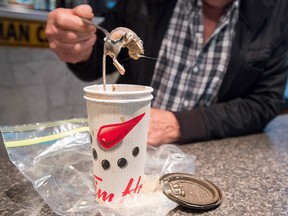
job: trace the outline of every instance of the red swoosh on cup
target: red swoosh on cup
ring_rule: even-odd
[[[138,124],[140,120],[144,117],[145,113],[143,113],[125,122],[101,126],[97,134],[97,136],[99,143],[103,148],[108,149],[112,148],[114,146],[122,140],[123,140],[128,133]]]

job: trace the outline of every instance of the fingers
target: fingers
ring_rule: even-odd
[[[88,59],[92,52],[93,46],[96,40],[96,36],[95,34],[88,39],[87,40],[70,43],[67,43],[56,40],[52,41],[49,45],[52,50],[56,53],[59,58],[63,61],[71,63],[76,63],[82,61],[84,61]]]
[[[148,139],[148,144],[154,146],[158,146],[162,144],[174,143],[179,141],[180,137],[180,130],[178,122],[176,118],[172,112],[164,110],[154,109],[152,107],[150,114],[149,126]]]
[[[60,28],[55,28],[52,34],[53,34],[51,38],[50,35],[51,35],[48,31],[46,34],[50,41],[57,41],[65,43],[74,43],[88,40],[89,39],[95,34],[95,30],[90,32],[80,32],[69,30],[71,31],[64,30]]]
[[[74,8],[72,9],[74,10],[72,10],[75,15],[82,17],[84,17],[91,20],[91,18],[92,20],[94,16],[92,8],[88,5],[82,4],[84,5],[80,5]]]
[[[81,32],[85,33],[86,32],[91,32],[95,31],[95,27],[90,25],[85,24],[79,16],[74,14],[72,9],[60,8],[59,8],[49,13],[47,21],[47,26],[51,27],[53,26],[60,29],[72,31]],[[93,17],[93,12],[92,15]]]
[[[57,55],[62,61],[73,63],[84,61],[88,59],[92,52],[92,48],[97,39],[95,34],[96,28],[93,26],[85,24],[79,16],[84,16],[90,19],[94,18],[93,17],[92,8],[88,5],[81,5],[72,9],[58,8],[49,13],[46,28],[45,33],[49,42],[50,47]]]
[[[149,145],[154,146],[158,146],[160,145],[165,143],[161,143],[162,138],[162,134],[161,130],[157,129],[157,122],[156,124],[157,118],[157,110],[152,108],[151,107],[150,114],[149,124],[148,137],[148,141],[147,141]]]

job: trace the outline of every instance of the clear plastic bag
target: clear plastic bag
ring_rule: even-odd
[[[10,159],[15,165],[32,183],[36,190],[55,213],[62,215],[153,215],[164,215],[177,206],[177,204],[165,197],[162,192],[157,186],[158,178],[164,174],[174,172],[184,172],[193,174],[195,170],[195,163],[196,157],[193,155],[188,155],[183,152],[175,145],[163,145],[158,148],[148,146],[145,170],[145,177],[143,193],[137,197],[137,203],[132,204],[128,202],[120,207],[98,205],[95,199],[94,182],[92,172],[92,157],[90,147],[90,138],[87,119],[72,119],[62,121],[13,126],[5,126],[1,127],[2,136]]]

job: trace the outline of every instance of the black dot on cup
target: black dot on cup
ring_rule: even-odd
[[[107,160],[103,160],[101,163],[102,166],[104,170],[108,169],[110,166],[110,162]]]
[[[96,150],[95,151],[94,147],[92,151],[94,160],[97,160],[98,156]]]
[[[135,157],[138,155],[140,150],[139,147],[135,147],[132,151],[132,155]]]
[[[117,165],[121,168],[122,168],[127,164],[127,160],[124,158],[120,158],[119,160],[118,158]]]

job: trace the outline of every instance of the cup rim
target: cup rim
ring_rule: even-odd
[[[117,100],[111,99],[97,99],[89,97],[88,97],[84,95],[85,96],[83,96],[85,100],[92,102],[109,103],[130,103],[150,101],[153,99],[153,95],[149,95],[148,97],[137,99],[121,99],[123,100],[119,99],[115,99]]]
[[[90,85],[83,88],[84,92],[87,93],[101,95],[105,95],[109,96],[114,95],[129,95],[146,94],[151,93],[153,92],[153,88],[149,86],[142,85],[128,84],[106,84],[106,87],[110,87],[115,85],[118,86],[126,86],[131,87],[135,86],[139,87],[143,87],[143,90],[129,91],[111,91],[95,90],[91,90],[91,88],[96,87],[102,86],[103,89],[103,84],[93,84],[95,85]]]

